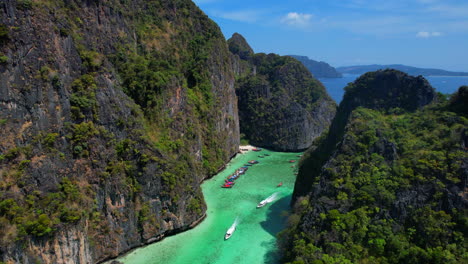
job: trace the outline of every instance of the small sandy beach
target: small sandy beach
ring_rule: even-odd
[[[242,145],[240,146],[239,147],[239,152],[243,154],[254,149],[255,148],[257,147],[250,145]]]

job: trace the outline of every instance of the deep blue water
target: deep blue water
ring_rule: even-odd
[[[457,91],[460,86],[464,85],[468,85],[468,76],[461,77],[443,76],[424,76],[436,90],[444,94],[451,94]],[[320,78],[319,80],[323,83],[327,90],[329,94],[337,103],[341,102],[344,92],[343,88],[349,83],[353,81],[361,75],[355,75],[347,74],[340,78]]]

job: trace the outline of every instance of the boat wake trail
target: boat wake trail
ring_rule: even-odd
[[[267,204],[272,202],[277,199],[277,197],[279,193],[280,192],[276,192],[274,193],[265,199],[260,202],[257,206],[257,208],[260,208],[266,205]]]
[[[268,201],[266,202],[269,203],[270,203],[277,199],[279,192],[276,192],[274,193],[264,200]]]
[[[234,222],[230,228],[234,228],[234,230],[239,223],[239,217],[237,216]]]

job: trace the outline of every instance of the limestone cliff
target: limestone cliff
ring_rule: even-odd
[[[5,0],[0,3],[0,124],[1,130],[0,155],[0,261],[8,263],[95,263],[118,255],[133,248],[189,227],[204,216],[206,208],[199,185],[202,180],[212,175],[237,152],[239,141],[239,129],[231,54],[218,27],[189,0],[129,1],[108,0],[100,1],[70,0]]]
[[[297,263],[346,263],[457,263],[465,262],[467,249],[465,240],[468,216],[468,200],[466,189],[468,176],[467,123],[465,108],[460,103],[466,96],[466,87],[461,87],[459,92],[446,102],[441,95],[437,103],[435,90],[421,77],[412,77],[394,70],[384,70],[365,74],[347,87],[344,98],[339,107],[328,134],[317,140],[301,161],[294,193],[295,202],[294,211],[289,220],[290,226],[282,235],[281,243],[286,261]]]
[[[312,183],[320,173],[322,166],[326,163],[328,158],[335,150],[335,146],[342,140],[345,128],[352,111],[359,107],[363,107],[383,111],[391,109],[396,112],[401,111],[414,111],[428,104],[437,98],[434,88],[422,77],[413,77],[399,71],[393,70],[382,70],[364,74],[354,82],[345,87],[345,94],[338,108],[337,113],[330,126],[328,133],[323,140],[317,142],[311,147],[310,151],[311,155],[307,155],[300,169],[295,185],[293,196],[293,200],[308,193]]]
[[[239,98],[239,112],[241,132],[247,137],[252,144],[280,151],[298,151],[306,149],[311,145],[313,140],[321,134],[329,125],[334,115],[336,105],[328,95],[322,84],[314,78],[300,62],[290,57],[273,54],[254,53],[243,37],[235,33],[232,38],[228,41],[230,49],[235,55],[238,67],[238,80],[235,87]]]

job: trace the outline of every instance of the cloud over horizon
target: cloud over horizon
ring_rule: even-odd
[[[312,14],[303,13],[291,12],[285,16],[281,19],[281,23],[286,24],[292,26],[302,27],[306,27],[310,25],[310,21],[313,16]]]
[[[219,24],[226,37],[230,37],[234,32],[242,32],[257,51],[285,54],[294,53],[312,56],[342,64],[358,57],[367,62],[403,63],[431,67],[437,66],[458,71],[468,71],[468,54],[465,50],[468,39],[468,0],[331,0],[327,1],[295,0],[288,1],[270,0],[267,4],[263,1],[231,0],[194,0],[207,14]],[[396,48],[400,49],[402,55],[383,52],[381,50],[392,50]],[[436,56],[427,56],[427,50],[435,50]],[[421,48],[422,41],[425,46]]]
[[[416,37],[421,38],[423,38],[438,37],[442,36],[442,33],[440,32],[434,31],[436,32],[420,31],[416,34]]]

